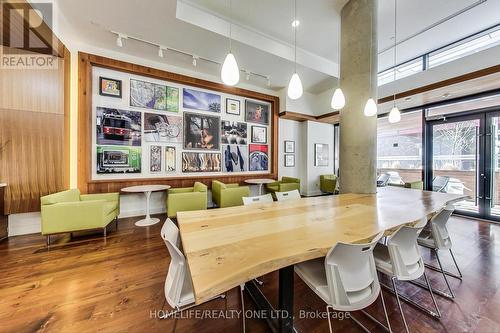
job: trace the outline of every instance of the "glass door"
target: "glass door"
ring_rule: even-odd
[[[487,178],[486,189],[487,187],[487,195],[485,195],[485,218],[500,221],[500,112],[487,113],[486,120],[486,152],[485,156],[486,158],[485,162]]]
[[[481,217],[485,214],[484,204],[485,200],[484,190],[487,177],[484,171],[484,137],[485,119],[483,114],[438,120],[430,121],[429,146],[431,162],[430,169],[432,182],[431,187],[433,191],[468,195],[469,198],[456,204],[457,212],[467,215]]]

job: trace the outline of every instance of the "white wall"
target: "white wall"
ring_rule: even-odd
[[[281,119],[280,118],[279,123],[278,171],[279,178],[280,177],[286,176],[304,179],[306,175],[305,171],[306,167],[306,127],[305,122],[300,122],[291,120]],[[284,141],[294,141],[295,143],[295,165],[294,167],[284,167]],[[305,186],[304,182],[301,182],[301,192],[305,192]]]

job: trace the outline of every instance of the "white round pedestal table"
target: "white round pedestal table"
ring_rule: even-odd
[[[135,226],[141,226],[141,227],[154,225],[160,221],[158,218],[150,218],[150,197],[152,192],[159,191],[163,191],[168,189],[171,187],[168,185],[141,185],[137,186],[133,186],[120,189],[122,192],[133,193],[144,193],[146,197],[146,214],[145,218],[135,222]]]
[[[255,185],[259,185],[259,195],[263,195],[262,194],[263,185],[275,182],[275,180],[271,179],[248,179],[244,181],[245,183]]]

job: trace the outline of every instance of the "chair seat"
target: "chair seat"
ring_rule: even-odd
[[[325,258],[318,258],[313,260],[308,261],[295,265],[295,271],[304,282],[321,298],[328,304],[332,305],[333,308],[337,310],[330,298],[326,273],[325,270]],[[371,285],[358,291],[348,291],[347,296],[351,304],[354,304],[365,301],[372,295],[372,290]]]
[[[378,270],[387,275],[392,276],[396,275],[394,271],[388,248],[385,244],[378,243],[375,247],[373,252],[376,266]],[[411,276],[419,270],[420,266],[419,262],[411,265],[407,265],[406,267],[408,270],[408,275]]]

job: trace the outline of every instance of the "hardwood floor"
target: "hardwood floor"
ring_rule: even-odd
[[[0,243],[0,332],[170,332],[175,324],[173,319],[161,320],[154,318],[154,313],[162,308],[164,300],[164,283],[169,261],[168,252],[159,235],[161,223],[149,228],[134,227],[135,218],[119,220],[118,232],[110,225],[107,240],[99,234],[76,235],[71,241],[68,235],[55,236],[50,251],[45,246],[45,239],[38,235],[14,237]],[[453,217],[450,226],[456,257],[464,275],[463,282],[450,279],[457,297],[455,302],[436,296],[443,315],[439,322],[404,303],[403,306],[411,332],[500,332],[500,225]],[[299,332],[328,332],[327,319],[299,318],[306,311],[309,315],[324,311],[326,305],[296,276],[295,289],[295,323]],[[176,332],[241,332],[241,319],[236,317],[231,319],[216,319],[182,318],[177,320]],[[199,310],[241,310],[238,289],[228,291],[227,299],[217,299],[194,309]],[[393,295],[384,292],[393,330],[398,333],[404,330]],[[412,285],[399,283],[401,292],[431,307],[432,305],[428,292]],[[264,276],[263,292],[273,303],[277,304],[277,273]],[[363,332],[350,319],[334,320],[335,332]],[[247,332],[267,333],[265,324],[259,319],[247,319]],[[443,290],[445,285],[440,274],[428,270],[432,285]],[[382,309],[379,300],[367,311],[383,320]],[[374,332],[383,332],[360,313],[353,313]],[[447,267],[452,268],[448,252],[442,256]],[[246,309],[253,309],[251,299],[245,298]],[[431,260],[428,250],[421,249],[427,261]],[[220,312],[209,312],[213,316],[220,316]]]

